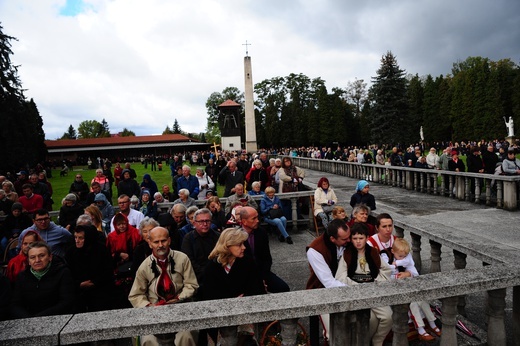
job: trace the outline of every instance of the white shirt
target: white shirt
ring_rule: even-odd
[[[331,271],[322,254],[315,250],[316,249],[309,248],[307,252],[307,258],[313,270],[317,277],[325,288],[340,287],[347,286],[348,285],[336,279],[333,275]],[[344,247],[339,247],[341,248],[337,248],[337,259],[341,259],[343,255]]]
[[[144,219],[144,214],[134,209],[130,208],[130,211],[127,217],[129,224],[137,228],[142,220]],[[113,222],[115,215],[111,220],[110,223],[111,231],[112,233],[115,229],[113,223]]]

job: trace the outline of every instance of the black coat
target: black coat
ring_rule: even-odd
[[[243,173],[238,170],[234,171],[235,175],[233,176],[231,172],[229,171],[228,167],[225,167],[219,174],[219,182],[224,185],[225,185],[225,188],[224,197],[228,197],[232,194],[231,191],[235,186],[236,184],[241,183],[239,184],[244,184],[244,177]]]
[[[261,274],[263,279],[269,278],[272,264],[272,257],[270,252],[269,241],[267,232],[263,229],[259,227],[254,232],[254,254],[253,254],[250,246],[249,241],[245,241],[244,244],[246,248],[245,253],[245,257],[254,259],[257,266]]]
[[[205,269],[202,297],[203,300],[207,300],[231,298],[235,298],[241,295],[248,296],[264,294],[265,290],[262,280],[255,263],[251,258],[237,258],[233,264],[229,273],[227,273],[221,264],[216,261],[216,259],[209,261]]]
[[[54,258],[49,271],[38,281],[31,272],[29,267],[19,274],[13,294],[12,307],[12,316],[15,318],[24,318],[74,313],[75,290],[73,278],[71,273],[65,265]]]

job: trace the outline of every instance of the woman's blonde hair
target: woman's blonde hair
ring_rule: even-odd
[[[97,227],[102,227],[102,214],[100,210],[97,206],[91,205],[89,205],[83,210],[89,213],[92,217],[93,224]]]
[[[332,211],[332,216],[334,220],[338,215],[339,213],[344,212],[345,212],[345,209],[343,207],[339,206],[335,206]]]
[[[236,228],[228,228],[223,230],[214,248],[208,257],[210,259],[216,258],[218,262],[223,266],[228,265],[232,258],[232,256],[228,246],[240,245],[248,239],[248,234],[244,231],[240,229]]]
[[[272,193],[277,191],[272,187],[270,186],[265,189],[265,193],[267,194]]]
[[[410,246],[410,245],[406,239],[402,238],[396,238],[392,246],[392,250],[395,251],[401,251],[407,254],[409,254],[411,249]]]

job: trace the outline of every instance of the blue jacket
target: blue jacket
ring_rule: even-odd
[[[199,182],[197,178],[195,176],[191,175],[187,178],[183,175],[177,179],[177,191],[184,188],[189,190],[190,192],[190,197],[196,199],[198,198],[199,190]]]
[[[281,202],[279,198],[275,195],[273,199],[274,200],[269,199],[266,194],[261,200],[260,203],[260,208],[261,214],[267,217],[268,217],[269,210],[272,209],[275,204],[277,204],[279,208],[282,208]]]

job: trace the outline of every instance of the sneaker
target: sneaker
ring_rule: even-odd
[[[286,238],[285,241],[289,244],[293,244],[293,241],[291,237],[290,236]]]
[[[285,242],[285,237],[282,235],[281,234],[278,238],[280,242]]]

